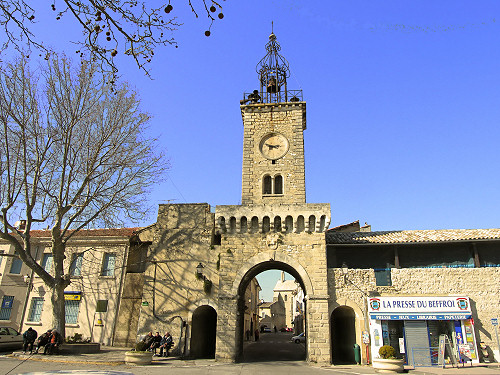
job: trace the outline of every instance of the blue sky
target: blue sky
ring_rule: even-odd
[[[265,53],[265,47],[274,20],[274,30],[292,72],[288,88],[302,89],[307,106],[307,129],[305,133],[306,181],[307,202],[332,204],[332,227],[357,220],[371,224],[373,230],[465,228],[498,228],[500,212],[499,140],[500,136],[500,1],[366,1],[228,0],[223,3],[224,19],[215,23],[210,38],[203,35],[209,23],[203,18],[196,19],[190,12],[186,1],[171,0],[174,12],[184,24],[173,34],[179,42],[179,48],[168,47],[157,51],[151,68],[154,81],[147,78],[129,62],[120,60],[122,78],[130,82],[140,94],[143,109],[153,115],[150,127],[151,134],[158,136],[171,164],[166,182],[154,187],[150,199],[152,206],[172,200],[176,203],[207,202],[212,205],[239,204],[241,197],[242,125],[239,104],[242,94],[259,87],[255,67]],[[71,56],[77,48],[67,42],[68,38],[78,39],[79,31],[66,20],[52,23],[47,19],[55,17],[48,6],[37,18],[36,32],[49,44]],[[149,224],[155,221],[154,213],[139,224]]]

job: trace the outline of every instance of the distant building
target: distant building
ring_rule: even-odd
[[[286,327],[286,318],[285,305],[282,297],[280,295],[272,301],[274,302],[262,302],[259,306],[260,324],[260,328],[269,327],[272,331],[276,327],[277,330]]]
[[[245,336],[253,337],[255,329],[259,329],[259,292],[262,290],[256,278],[253,278],[250,283],[245,292],[245,297],[244,328]]]

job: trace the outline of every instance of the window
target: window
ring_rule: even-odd
[[[41,265],[44,270],[48,273],[50,273],[52,268],[53,259],[53,255],[50,253],[44,253],[43,256]]]
[[[79,310],[80,301],[78,300],[65,300],[65,310],[66,324],[77,324],[78,320],[78,316]]]
[[[263,194],[272,194],[272,180],[271,176],[268,175],[264,177],[263,188]]]
[[[374,269],[375,273],[376,282],[376,286],[390,286],[392,285],[391,274],[391,269],[389,268],[387,269]]]
[[[83,259],[83,255],[82,253],[72,254],[72,260],[70,266],[70,275],[73,276],[81,276],[81,271]]]
[[[96,308],[96,312],[107,312],[108,306],[108,300],[98,300],[97,303]]]
[[[44,301],[42,297],[34,297],[33,299],[32,297],[31,305],[29,310],[28,319],[26,319],[30,322],[40,322],[41,315],[43,304]]]
[[[23,263],[21,259],[17,257],[13,257],[11,265],[10,270],[9,272],[13,274],[20,274],[21,272],[22,265]],[[16,253],[15,251],[14,255],[18,255],[17,251]]]
[[[110,253],[106,253],[104,254],[102,271],[101,275],[104,276],[114,276],[116,254]]]
[[[283,179],[281,175],[276,175],[274,181],[274,194],[283,194]]]
[[[5,296],[7,295],[3,296],[2,303],[0,311],[0,320],[10,320],[11,314],[12,309],[14,300],[14,296]]]

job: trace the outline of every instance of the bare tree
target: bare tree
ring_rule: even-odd
[[[167,165],[162,154],[156,152],[157,140],[146,136],[144,131],[150,117],[139,109],[139,98],[125,83],[111,87],[102,82],[102,77],[96,64],[82,62],[76,69],[72,69],[67,59],[53,55],[34,75],[25,58],[21,58],[0,68],[0,237],[12,244],[21,260],[38,275],[52,291],[53,324],[63,336],[65,324],[64,290],[70,283],[69,271],[63,268],[67,243],[80,229],[90,226],[116,227],[129,220],[139,219],[145,214],[144,194],[149,187],[160,179]],[[53,274],[46,272],[32,255],[30,232],[36,224],[50,227],[53,259]],[[13,223],[21,218],[26,220],[25,230],[17,228]]]
[[[28,0],[0,0],[0,26],[5,30],[2,49],[7,48],[11,43],[17,49],[24,52],[33,48],[42,52],[48,57],[50,50],[33,33],[30,26],[37,21],[36,14],[36,6],[50,6],[54,14],[54,23],[64,17],[71,17],[80,27],[83,33],[82,39],[74,42],[80,46],[74,50],[82,57],[86,56],[100,62],[101,70],[114,73],[118,71],[115,58],[119,52],[132,57],[139,68],[149,75],[147,65],[153,58],[155,49],[160,46],[172,45],[177,46],[176,40],[172,36],[172,32],[181,25],[174,16],[175,12],[169,0],[167,4],[158,4],[153,0],[146,1],[130,0],[52,0],[35,6],[33,2]],[[214,21],[224,17],[220,2],[213,0],[184,0],[198,19],[198,14],[205,14],[210,24],[204,35],[209,36],[211,27]]]

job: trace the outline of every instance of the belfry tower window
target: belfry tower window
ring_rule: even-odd
[[[263,181],[263,195],[283,195],[283,177],[279,174],[273,177],[269,175],[264,176]]]

